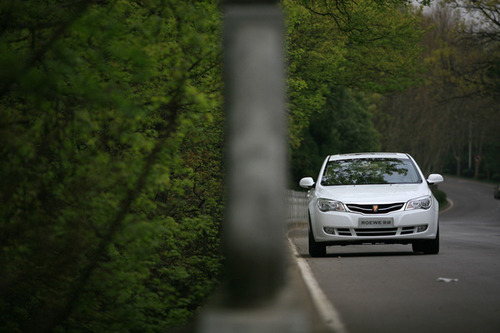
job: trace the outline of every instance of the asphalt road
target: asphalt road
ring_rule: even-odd
[[[409,332],[441,333],[484,332],[500,333],[500,200],[493,199],[493,186],[445,176],[445,182],[439,186],[453,202],[453,206],[440,214],[441,249],[438,255],[413,254],[410,245],[363,245],[340,247],[329,247],[327,258],[311,258],[307,252],[307,229],[296,230],[290,234],[300,256],[307,261],[319,285],[336,310],[348,333]]]

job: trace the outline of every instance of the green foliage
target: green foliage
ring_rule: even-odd
[[[418,81],[416,75],[420,70],[419,59],[422,49],[419,42],[424,33],[419,24],[420,18],[401,3],[390,1],[363,0],[354,2],[348,1],[339,2],[286,0],[284,6],[287,16],[287,39],[289,107],[290,116],[290,139],[292,149],[296,149],[301,143],[301,133],[303,128],[307,127],[309,118],[312,114],[322,112],[325,107],[327,94],[334,87],[346,87],[357,90],[382,93],[397,90],[404,90]]]
[[[408,152],[415,158],[425,174],[440,172],[454,174],[460,176],[465,168],[465,174],[479,178],[491,179],[494,174],[500,172],[500,165],[498,159],[498,147],[500,128],[500,115],[495,86],[495,63],[489,61],[500,55],[493,38],[485,46],[481,30],[488,25],[488,20],[481,14],[468,16],[466,21],[447,5],[440,5],[423,14],[423,27],[427,32],[423,40],[426,49],[422,62],[427,69],[422,76],[424,84],[401,93],[386,94],[381,100],[375,123],[377,130],[382,134],[381,143],[384,150]],[[465,10],[477,9],[488,4],[482,2],[468,3]],[[473,161],[469,171],[469,148],[473,157],[477,155],[482,156],[480,164]],[[498,34],[494,29],[487,32],[493,35]],[[487,7],[496,8],[493,3],[489,3]]]
[[[433,195],[434,195],[438,202],[441,208],[446,207],[447,203],[448,205],[447,198],[447,194],[436,187],[434,188],[432,188]]]
[[[500,35],[499,22],[499,10],[500,2],[497,0],[479,1],[463,0],[446,0],[443,4],[463,14],[460,19],[455,18],[454,22],[455,26],[454,35],[456,42],[454,46],[455,50],[462,51],[461,57],[458,59],[458,63],[450,63],[447,69],[452,70],[453,74],[457,75],[460,83],[463,87],[463,95],[479,95],[482,97],[490,97],[499,98],[500,74],[499,76],[500,46],[499,39]]]
[[[328,93],[326,108],[323,112],[314,114],[310,119],[309,125],[302,133],[303,141],[300,147],[292,152],[292,181],[295,186],[303,176],[316,176],[326,156],[339,153],[379,151],[379,137],[372,124],[372,113],[374,106],[366,95],[344,88],[335,88]]]
[[[203,302],[216,283],[219,269],[218,232],[223,207],[222,192],[222,133],[218,29],[220,14],[217,1],[44,1],[12,1],[0,5],[0,181],[0,307],[2,332],[158,332],[184,323]]]

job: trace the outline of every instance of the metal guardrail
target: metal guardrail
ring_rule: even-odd
[[[308,210],[307,206],[309,201],[307,192],[302,192],[291,190],[287,190],[287,222],[305,222],[308,218],[307,214]]]

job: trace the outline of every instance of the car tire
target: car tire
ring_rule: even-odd
[[[422,241],[420,241],[412,243],[412,248],[413,252],[423,252],[423,246]]]
[[[326,255],[326,245],[323,244],[315,241],[312,233],[312,229],[310,217],[309,218],[309,224],[308,237],[309,235],[308,246],[309,254],[313,257],[325,257]]]
[[[422,252],[425,254],[438,254],[439,252],[440,243],[439,242],[440,237],[439,236],[439,229],[438,229],[436,237],[434,240],[426,240],[422,242]]]
[[[309,246],[308,244],[309,254],[313,257],[325,257],[326,255],[326,247],[325,245],[315,241],[313,236],[312,233],[311,229],[309,229]]]

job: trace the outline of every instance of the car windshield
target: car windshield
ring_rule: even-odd
[[[421,183],[421,178],[418,173],[415,166],[410,159],[386,158],[361,158],[357,159],[351,159],[328,161],[321,180],[321,185],[325,186],[344,185],[359,185],[382,184],[394,184],[417,183]]]

